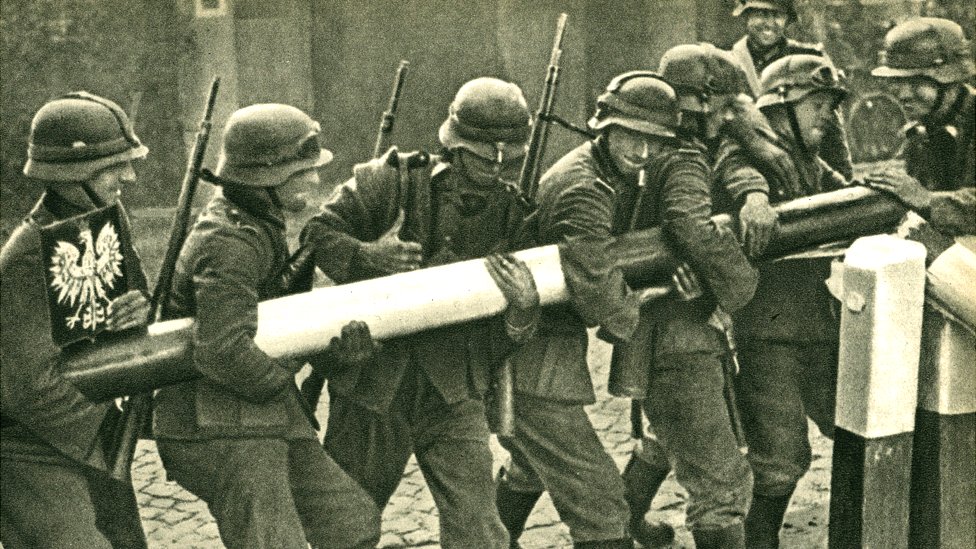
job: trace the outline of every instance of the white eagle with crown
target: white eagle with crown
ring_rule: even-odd
[[[89,225],[77,233],[83,252],[71,243],[59,239],[55,246],[49,270],[52,276],[51,287],[57,294],[57,303],[74,308],[74,313],[64,318],[68,329],[73,329],[80,322],[82,328],[95,332],[99,325],[106,322],[110,300],[108,293],[115,285],[116,280],[124,276],[121,269],[123,258],[118,233],[111,222],[103,224],[95,240]]]

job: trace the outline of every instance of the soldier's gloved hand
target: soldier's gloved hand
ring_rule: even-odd
[[[764,252],[768,244],[775,234],[778,228],[778,214],[769,203],[768,195],[761,192],[752,192],[747,195],[744,203],[739,212],[739,232],[740,240],[744,245],[746,253],[749,257],[758,257]]]
[[[688,264],[682,264],[676,270],[672,276],[675,290],[681,300],[688,301],[698,298],[703,294],[703,290],[700,284],[697,276]]]
[[[525,342],[533,336],[537,328],[540,315],[540,298],[531,271],[524,262],[510,254],[491,254],[486,259],[486,267],[489,274],[502,292],[509,304],[505,317],[506,332],[513,341],[520,344]]]
[[[364,243],[360,251],[362,261],[367,268],[389,274],[414,270],[420,267],[423,258],[422,254],[423,250],[422,246],[418,243],[400,240],[399,233],[405,222],[405,212],[401,209],[398,217],[393,226],[374,242]]]
[[[342,328],[340,337],[333,337],[329,347],[336,360],[343,365],[354,365],[369,361],[377,351],[378,345],[372,338],[367,323],[360,321],[351,321]]]
[[[110,331],[120,331],[135,327],[146,325],[149,308],[149,302],[144,294],[138,290],[131,290],[118,297],[108,305],[106,324],[106,329]]]
[[[925,217],[927,216],[931,207],[932,192],[925,188],[917,179],[903,172],[889,168],[871,173],[864,178],[864,182],[871,188],[893,195],[907,207]]]
[[[531,271],[525,263],[511,254],[491,254],[486,259],[486,265],[488,272],[511,306],[521,310],[528,311],[538,306],[540,298]]]

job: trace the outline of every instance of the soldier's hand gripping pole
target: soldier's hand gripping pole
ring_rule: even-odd
[[[396,117],[399,101],[402,93],[405,80],[409,67],[409,62],[406,60],[401,60],[395,77],[391,94],[387,108],[382,116],[373,152],[373,158],[377,158],[383,154],[389,147],[389,138],[392,133]]]
[[[211,131],[213,113],[221,78],[215,77],[211,84],[204,112],[183,179],[160,273],[150,301],[147,323],[152,323],[158,320],[169,296],[176,263],[188,232],[192,207]],[[136,446],[140,433],[152,414],[152,396],[150,392],[129,397],[125,404],[109,457],[110,472],[113,478],[122,481],[128,480]]]

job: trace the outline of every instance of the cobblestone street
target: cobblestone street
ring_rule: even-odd
[[[141,441],[133,473],[144,525],[152,547],[222,548],[216,526],[204,504],[172,482],[167,482],[153,442]],[[400,485],[384,513],[381,547],[438,547],[438,513],[415,462],[411,461]],[[785,519],[783,547],[826,547],[827,506],[829,497],[830,442],[818,434],[813,438],[814,458],[812,470],[801,483]],[[598,392],[599,401],[588,409],[591,419],[607,449],[622,470],[633,444],[629,432],[629,400],[608,397],[605,388],[608,366],[609,346],[596,341],[591,347],[590,362]],[[558,548],[572,547],[567,528],[561,522],[546,495],[535,510],[520,541],[525,549]],[[672,524],[678,531],[677,547],[694,547],[689,533],[683,526],[686,495],[671,475],[664,484],[654,502],[651,515]],[[506,452],[493,441],[496,468],[502,464]],[[321,424],[326,425],[327,402],[325,398],[317,411]]]

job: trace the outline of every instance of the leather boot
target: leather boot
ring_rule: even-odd
[[[777,549],[779,545],[779,532],[792,495],[792,491],[784,496],[771,497],[754,494],[751,505],[745,520],[745,529],[747,545],[750,549]]]
[[[651,503],[657,492],[670,471],[669,467],[657,467],[639,458],[632,454],[622,474],[625,487],[625,498],[629,506],[630,512],[629,530],[634,540],[647,549],[667,547],[674,541],[674,530],[669,524],[658,521],[646,521],[645,516],[650,509]]]
[[[537,501],[541,496],[542,492],[519,492],[511,490],[506,482],[498,482],[496,488],[496,506],[502,523],[508,531],[510,539],[510,549],[519,549],[518,539],[521,535],[528,519]]]
[[[581,542],[574,542],[573,547],[576,549],[633,549],[634,543],[631,538],[619,538],[621,539],[607,540],[600,540]]]
[[[746,545],[745,541],[744,528],[743,523],[740,523],[723,528],[692,529],[692,533],[695,543],[696,549],[745,549]]]

